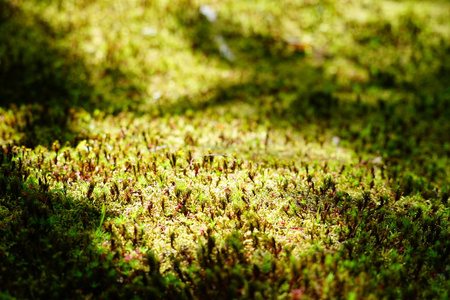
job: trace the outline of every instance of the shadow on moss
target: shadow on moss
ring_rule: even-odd
[[[236,84],[223,83],[210,89],[210,97],[198,103],[197,95],[188,96],[171,105],[160,109],[166,113],[183,113],[189,110],[203,110],[215,106],[248,104],[256,108],[257,118],[263,122],[269,121],[274,126],[289,126],[300,130],[311,123],[317,125],[323,133],[340,137],[346,144],[360,154],[381,155],[389,167],[388,171],[395,177],[395,170],[402,165],[431,180],[443,181],[448,176],[445,162],[438,163],[430,157],[446,157],[450,155],[449,143],[443,143],[450,130],[450,108],[449,71],[446,63],[449,59],[449,45],[443,40],[429,42],[420,19],[412,13],[399,17],[399,27],[394,29],[391,23],[352,24],[351,30],[362,47],[354,52],[344,53],[344,56],[355,57],[357,65],[371,71],[369,81],[365,83],[352,83],[360,86],[361,92],[352,91],[353,87],[340,85],[338,77],[325,77],[323,66],[315,66],[306,58],[304,52],[293,50],[279,37],[257,33],[245,34],[241,26],[228,19],[213,23],[209,22],[194,5],[185,5],[174,13],[194,52],[221,61],[230,68],[248,71],[252,74],[249,79]],[[394,65],[384,69],[366,53],[359,53],[360,49],[367,49],[379,58],[383,58],[383,47],[385,43],[398,47],[393,58]],[[220,33],[226,38],[237,57],[235,61],[228,60],[220,51],[213,38]],[[412,55],[405,57],[401,52],[402,47],[411,47]],[[381,45],[374,48],[367,44],[374,39]],[[349,100],[338,95],[351,93]],[[380,32],[381,37],[374,35],[373,31]],[[425,54],[433,52],[435,56],[430,57]],[[415,76],[410,76],[411,69]],[[402,60],[407,59],[406,65]]]
[[[66,32],[58,31],[37,16],[25,13],[8,1],[2,3],[2,22],[0,22],[0,42],[3,50],[0,57],[2,67],[0,71],[0,90],[1,106],[6,108],[12,105],[29,105],[29,115],[22,127],[24,134],[21,144],[32,147],[42,144],[48,146],[56,139],[64,141],[71,135],[66,121],[70,108],[80,106],[89,108],[93,90],[88,81],[89,75],[84,67],[82,59],[70,53],[70,50],[55,46],[55,41],[64,37]]]

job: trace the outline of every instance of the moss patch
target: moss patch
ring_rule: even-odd
[[[3,298],[152,298],[171,299],[216,297],[226,299],[447,298],[450,270],[449,256],[449,141],[450,128],[448,54],[449,45],[448,6],[446,2],[335,1],[215,2],[206,7],[197,1],[94,1],[7,1],[1,4],[0,27],[0,142],[0,284]]]

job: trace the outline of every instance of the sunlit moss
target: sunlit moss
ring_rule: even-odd
[[[8,83],[1,90],[0,129],[0,294],[6,298],[159,298],[163,299],[206,298],[240,299],[427,298],[445,298],[449,279],[448,142],[448,50],[447,4],[411,2],[407,5],[384,1],[300,1],[266,2],[214,1],[210,4],[219,17],[212,23],[201,14],[199,1],[38,1],[6,2],[0,28],[6,48],[0,49],[1,77]],[[224,57],[216,40],[219,34],[234,54],[234,60]]]

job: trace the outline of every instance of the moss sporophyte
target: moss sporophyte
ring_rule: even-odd
[[[448,88],[449,4],[444,2],[340,1],[289,1],[273,2],[213,1],[207,6],[196,1],[77,1],[3,1],[0,5],[0,53],[2,86],[0,93],[0,298],[16,298],[233,299],[447,299],[450,272],[449,179],[450,92]]]

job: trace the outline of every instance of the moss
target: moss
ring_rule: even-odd
[[[159,299],[210,298],[239,299],[364,298],[446,298],[449,279],[449,158],[448,55],[448,5],[443,2],[399,4],[384,1],[310,2],[211,2],[219,17],[212,23],[201,13],[198,1],[120,1],[114,4],[99,0],[75,3],[56,1],[5,2],[0,17],[0,39],[12,47],[0,48],[0,76],[2,81],[0,115],[0,284],[4,298],[150,298]],[[225,56],[218,41],[225,41],[235,56]]]

